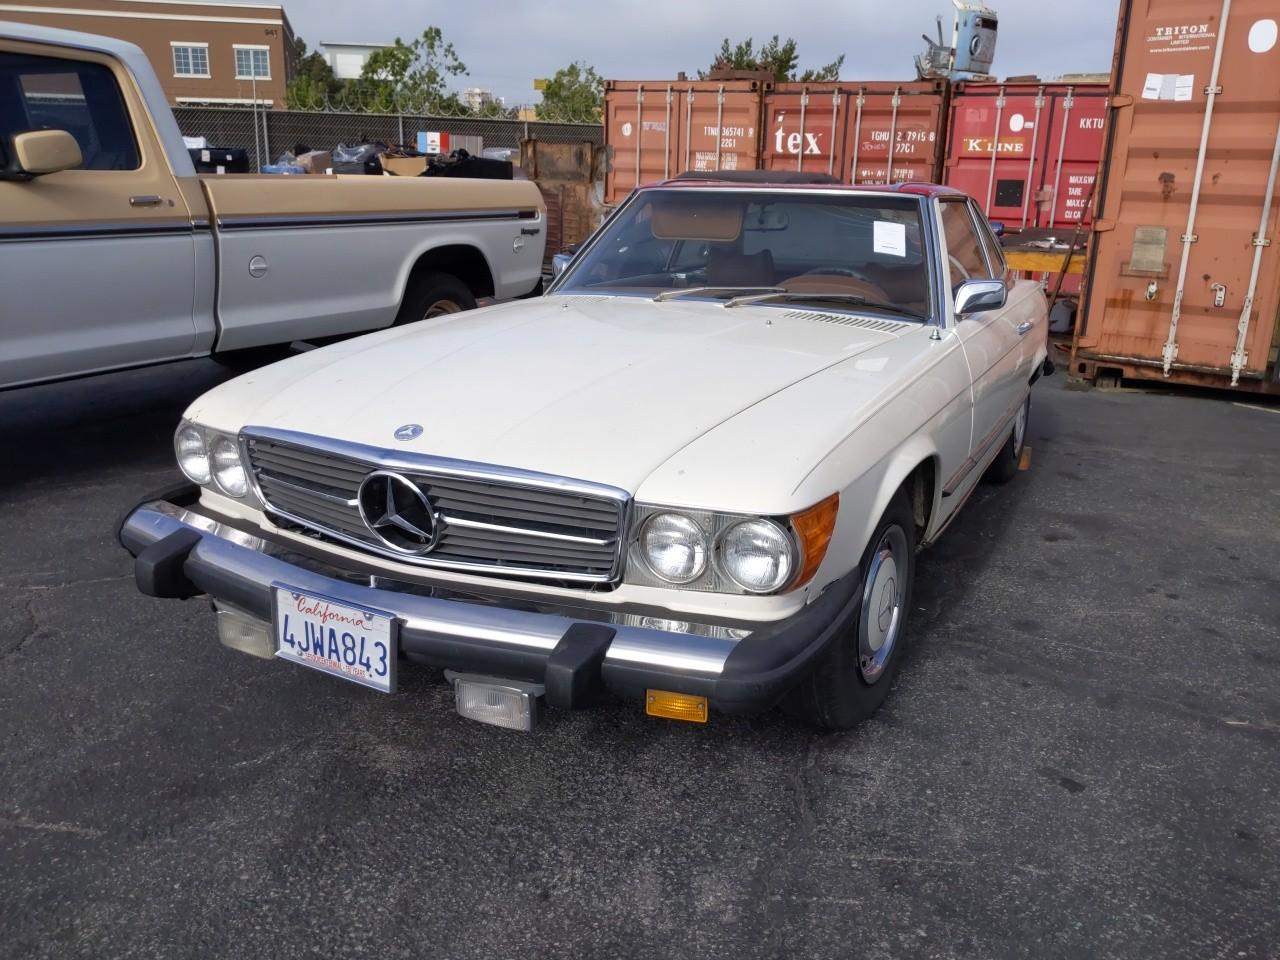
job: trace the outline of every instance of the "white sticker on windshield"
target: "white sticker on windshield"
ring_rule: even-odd
[[[904,224],[887,221],[875,220],[873,230],[873,251],[878,254],[884,254],[901,257],[906,257],[906,230]]]

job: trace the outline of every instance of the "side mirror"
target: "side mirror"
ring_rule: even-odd
[[[1006,230],[1004,223],[999,221],[989,221],[991,227],[993,232],[997,238],[1004,237]]]
[[[1007,289],[1003,280],[981,279],[964,281],[955,290],[954,311],[957,317],[1000,309],[1005,306],[1007,298]]]
[[[5,179],[24,180],[82,166],[83,158],[77,142],[68,131],[52,129],[31,131],[14,134],[11,139],[11,161],[8,169],[4,171]]]
[[[573,254],[567,253],[559,253],[552,256],[552,269],[554,277],[559,277],[565,270],[573,258]]]

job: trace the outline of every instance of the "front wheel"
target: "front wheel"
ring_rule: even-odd
[[[861,562],[860,606],[850,631],[835,640],[814,671],[791,693],[791,704],[804,720],[825,729],[848,729],[870,716],[883,704],[903,657],[915,562],[915,529],[913,515],[905,493],[898,492],[878,524]]]
[[[396,325],[414,322],[476,308],[476,298],[464,282],[451,274],[440,272],[431,272],[414,279],[405,294],[395,321]]]

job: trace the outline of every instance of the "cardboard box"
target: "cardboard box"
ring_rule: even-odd
[[[395,176],[401,176],[414,177],[422,175],[425,170],[429,157],[392,157],[384,155],[381,159],[383,169],[388,173]]]
[[[313,150],[298,157],[296,162],[307,174],[325,174],[332,166],[332,155],[330,151]]]

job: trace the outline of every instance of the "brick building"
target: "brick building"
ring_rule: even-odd
[[[209,0],[32,0],[22,3],[0,2],[0,19],[117,37],[141,46],[152,63],[171,104],[250,104],[255,96],[267,106],[283,107],[286,85],[295,68],[294,34],[282,5],[217,3]]]

